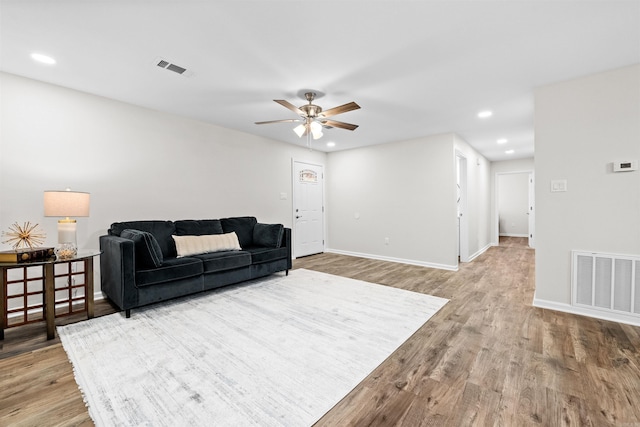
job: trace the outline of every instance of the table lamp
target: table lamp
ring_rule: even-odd
[[[55,250],[56,255],[60,258],[71,258],[77,255],[76,224],[76,220],[69,217],[89,217],[90,194],[86,192],[78,192],[67,189],[64,191],[44,191],[44,213],[46,217],[65,217],[62,219],[58,220],[58,244]]]

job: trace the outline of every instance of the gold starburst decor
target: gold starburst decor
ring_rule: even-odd
[[[8,236],[8,240],[3,240],[2,243],[8,243],[12,245],[13,249],[27,248],[27,247],[32,249],[40,245],[45,241],[46,235],[42,230],[38,228],[40,224],[31,224],[30,222],[26,222],[21,226],[16,222],[9,227],[9,231],[1,233],[4,236]]]

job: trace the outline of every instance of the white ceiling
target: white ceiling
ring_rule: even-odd
[[[281,98],[303,106],[303,91],[310,88],[325,94],[314,102],[326,109],[355,100],[362,108],[333,118],[361,126],[356,130],[326,129],[322,139],[314,142],[314,149],[332,151],[403,140],[440,133],[456,132],[491,161],[533,156],[534,133],[534,91],[535,87],[640,62],[640,1],[393,1],[357,0],[325,1],[83,0],[0,0],[0,70],[294,144],[306,144],[294,134],[291,123],[256,126],[255,121],[296,118],[295,114],[272,101]],[[156,58],[162,58],[188,69],[193,74],[187,77],[156,67]],[[29,56],[36,51],[56,58],[53,67],[36,63]],[[490,119],[478,119],[477,112],[487,109],[494,111]],[[508,143],[499,146],[497,139],[508,138]],[[326,148],[328,140],[337,143],[335,148]]]

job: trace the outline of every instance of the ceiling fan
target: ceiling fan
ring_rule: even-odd
[[[312,103],[317,94],[313,92],[306,92],[305,94],[308,104],[298,107],[285,100],[273,100],[299,115],[301,119],[290,119],[255,122],[255,124],[288,123],[297,122],[303,122],[293,130],[299,137],[312,135],[314,139],[318,139],[323,136],[322,128],[339,128],[352,131],[356,129],[358,125],[327,119],[330,117],[361,108],[355,101],[323,111],[321,107]]]

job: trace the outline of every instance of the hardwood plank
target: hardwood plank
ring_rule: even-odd
[[[493,424],[495,414],[499,407],[500,401],[500,394],[469,382],[464,385],[461,397],[458,403],[457,408],[449,424],[458,426],[469,425],[488,425]]]
[[[45,425],[49,426],[86,425],[93,425],[74,378],[72,368],[61,345],[56,344],[47,347],[7,359],[1,362],[2,370],[0,376],[0,425]]]
[[[323,417],[314,425],[319,426],[333,426],[337,425],[344,426],[383,426],[396,425],[402,417],[413,400],[413,396],[411,394],[392,386],[388,386],[383,388],[379,387],[375,389],[371,389],[367,387],[360,388],[351,398],[348,405],[341,405],[334,408],[330,417]]]
[[[447,416],[434,409],[432,403],[432,397],[417,396],[413,400],[410,406],[399,421],[397,425],[401,425],[421,427],[425,427],[429,426],[438,427],[446,425],[447,420]]]

